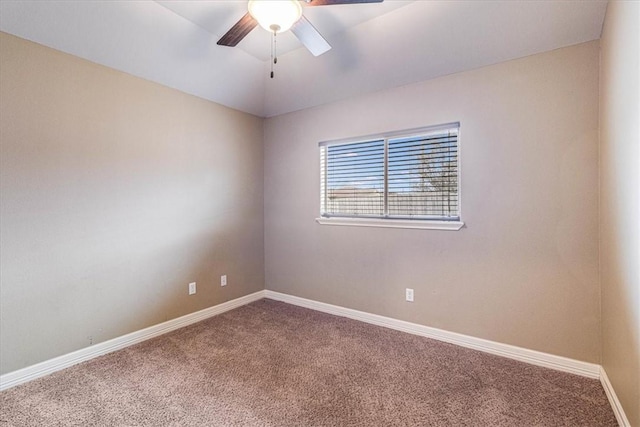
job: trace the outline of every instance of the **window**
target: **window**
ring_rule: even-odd
[[[388,226],[397,227],[459,229],[463,225],[460,221],[458,136],[459,132],[459,123],[443,125],[353,140],[324,142],[320,144],[321,170],[321,217],[317,221],[323,224]]]

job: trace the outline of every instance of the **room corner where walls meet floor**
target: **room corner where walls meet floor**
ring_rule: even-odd
[[[325,313],[348,318],[367,323],[448,343],[531,364],[581,376],[600,380],[618,422],[623,427],[631,426],[603,368],[598,365],[491,341],[378,315],[268,290],[260,291],[126,335],[16,371],[0,376],[0,391],[5,390],[109,353],[114,352],[207,319],[245,305],[265,298],[290,304]]]

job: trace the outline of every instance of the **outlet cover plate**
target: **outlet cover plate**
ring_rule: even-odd
[[[413,302],[414,300],[414,290],[409,288],[406,288],[405,296],[407,302]]]

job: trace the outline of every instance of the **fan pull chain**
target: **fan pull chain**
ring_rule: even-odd
[[[270,77],[274,79],[274,65],[277,64],[277,39],[276,34],[278,33],[274,30],[272,34],[271,53],[271,70]]]

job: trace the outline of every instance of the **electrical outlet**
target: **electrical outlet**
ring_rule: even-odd
[[[407,302],[413,302],[414,300],[414,290],[409,288],[406,288],[405,296]]]
[[[222,286],[226,286],[227,284],[227,275],[222,275],[221,278],[220,285]]]
[[[189,284],[189,288],[188,286],[189,291],[189,295],[192,295],[196,293],[196,282],[192,282],[190,283]]]

